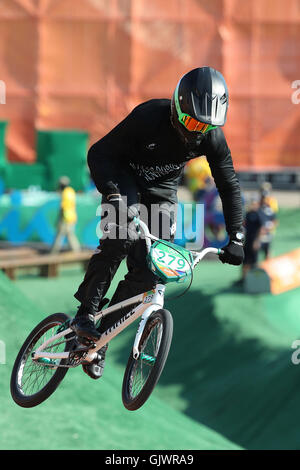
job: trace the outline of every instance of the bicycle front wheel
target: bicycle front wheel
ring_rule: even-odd
[[[48,398],[55,390],[69,369],[65,367],[58,367],[66,360],[51,361],[45,358],[35,361],[32,358],[32,353],[48,339],[55,335],[58,328],[70,318],[63,313],[57,313],[47,317],[35,327],[23,344],[15,361],[11,376],[10,389],[13,400],[20,406],[27,408],[37,406]],[[50,352],[60,352],[67,351],[70,346],[68,342],[64,341],[57,342],[46,349]]]
[[[125,408],[131,411],[139,409],[146,401],[149,397],[158,381],[163,370],[169,351],[172,339],[173,331],[173,319],[171,314],[168,310],[160,309],[150,315],[143,332],[140,343],[139,348],[140,353],[138,359],[134,359],[133,355],[131,354],[128,361],[124,376],[122,390],[122,398]]]

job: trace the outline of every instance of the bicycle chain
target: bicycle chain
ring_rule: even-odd
[[[89,349],[90,348],[86,347],[83,349],[76,350],[72,351],[69,351],[68,364],[60,364],[55,367],[62,367],[69,368],[76,367],[81,364],[82,361],[84,360],[88,353]],[[69,338],[65,338],[64,340],[57,343],[55,343],[45,348],[45,351],[53,349],[53,347],[55,347],[73,340],[77,337],[76,336],[75,334]]]

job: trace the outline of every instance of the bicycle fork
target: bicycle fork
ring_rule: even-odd
[[[144,312],[141,317],[139,325],[135,338],[132,350],[133,357],[136,361],[139,357],[140,352],[139,349],[139,344],[146,324],[149,317],[153,312],[161,309],[164,305],[164,299],[165,285],[161,284],[157,284],[154,290],[149,293],[144,293],[145,297],[143,301],[144,304],[149,302],[150,304],[148,308]]]

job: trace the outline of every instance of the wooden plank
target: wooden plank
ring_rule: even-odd
[[[0,269],[17,268],[35,266],[40,266],[54,264],[63,264],[68,263],[85,261],[89,260],[92,255],[93,251],[76,252],[69,252],[56,254],[44,255],[36,255],[31,257],[19,259],[14,259],[0,260]]]
[[[36,255],[38,253],[36,249],[23,247],[22,248],[2,249],[0,249],[0,261],[14,258],[18,259],[19,258],[27,257]]]
[[[83,268],[85,269],[94,251],[87,250],[89,251],[73,252],[66,252],[55,254],[36,255],[23,257],[18,257],[18,259],[14,259],[8,258],[0,261],[0,269],[2,269],[11,280],[16,280],[16,270],[23,268],[38,267],[41,276],[46,277],[54,277],[58,275],[58,269],[60,264],[65,264],[79,262],[83,264]]]

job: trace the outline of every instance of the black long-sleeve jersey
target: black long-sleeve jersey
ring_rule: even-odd
[[[132,174],[138,186],[156,195],[169,193],[169,200],[176,202],[177,189],[187,161],[198,156],[205,155],[210,166],[212,174],[221,198],[227,231],[229,234],[241,230],[243,220],[240,187],[233,165],[231,153],[221,128],[217,128],[207,133],[197,147],[191,150],[186,147],[170,120],[170,99],[154,99],[139,105],[122,121],[106,135],[93,145],[88,152],[88,162],[98,190],[105,195],[118,191],[118,183],[120,176],[120,168],[124,168]]]

